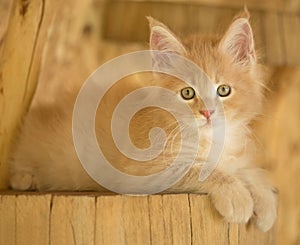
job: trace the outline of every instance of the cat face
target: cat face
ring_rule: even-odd
[[[259,112],[262,101],[262,71],[256,60],[252,31],[247,19],[243,18],[236,19],[230,26],[225,34],[220,37],[204,37],[197,35],[191,36],[181,41],[164,24],[149,18],[151,31],[150,40],[150,50],[158,50],[163,52],[182,56],[197,65],[206,75],[190,74],[194,81],[191,86],[179,79],[165,74],[157,74],[150,72],[137,73],[124,78],[113,86],[105,96],[99,105],[96,122],[99,146],[105,154],[106,158],[118,169],[129,174],[138,175],[152,174],[162,170],[171,164],[184,144],[186,150],[183,153],[187,160],[190,155],[190,151],[195,145],[191,142],[181,142],[181,134],[182,130],[191,136],[200,131],[199,152],[198,159],[205,161],[213,138],[212,123],[217,122],[218,129],[223,129],[223,115],[225,114],[226,126],[226,140],[231,139],[231,144],[227,144],[228,148],[242,145],[239,140],[235,145],[235,131],[239,135],[240,125],[248,124]],[[146,149],[153,145],[149,133],[153,128],[161,128],[165,132],[166,142],[163,154],[150,161],[146,161],[141,164],[122,155],[116,147],[111,134],[111,118],[114,110],[123,97],[135,90],[149,86],[161,87],[173,92],[169,100],[173,107],[169,110],[161,109],[165,107],[150,106],[136,112],[130,122],[128,137],[137,148]],[[165,62],[164,57],[154,54],[152,58],[154,67],[171,66],[171,70],[186,74],[188,67],[179,65],[175,62]],[[148,90],[144,95],[131,102],[135,104],[153,104],[152,102],[162,101],[166,100],[161,93]],[[187,104],[194,114],[187,114],[185,110],[180,110],[181,103]],[[174,109],[179,117],[173,116]],[[206,130],[196,131],[195,127]],[[123,120],[124,116],[120,115],[119,120]],[[123,114],[129,114],[124,109]],[[222,138],[218,143],[223,144]],[[161,139],[153,133],[153,138],[157,137]]]
[[[262,102],[262,70],[261,66],[257,64],[252,31],[251,27],[247,18],[239,18],[234,21],[223,36],[219,37],[208,37],[197,35],[190,36],[181,41],[163,24],[149,17],[151,33],[150,38],[150,49],[171,53],[183,56],[196,63],[209,79],[209,87],[206,81],[199,79],[193,87],[179,85],[175,83],[170,85],[180,96],[183,102],[189,104],[192,108],[201,125],[209,124],[211,118],[217,118],[224,109],[225,116],[227,121],[238,121],[247,123],[259,113]],[[163,62],[159,62],[159,57],[154,61],[163,66]]]

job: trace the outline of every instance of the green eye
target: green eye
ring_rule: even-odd
[[[220,85],[217,89],[217,94],[221,97],[225,97],[230,95],[231,91],[231,87],[228,85],[222,84],[224,85]]]
[[[195,96],[195,92],[193,88],[191,87],[185,87],[187,88],[183,88],[181,91],[181,95],[183,99],[188,100],[193,99]]]

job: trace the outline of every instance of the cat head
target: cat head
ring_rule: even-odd
[[[263,71],[262,66],[258,64],[256,54],[252,29],[249,22],[249,14],[248,16],[235,18],[225,33],[221,36],[210,37],[208,36],[194,35],[181,39],[177,36],[166,26],[160,22],[148,16],[150,27],[150,49],[174,54],[182,56],[194,62],[207,76],[212,86],[209,86],[209,90],[204,90],[202,85],[205,81],[198,80],[196,86],[186,88],[180,83],[168,84],[178,93],[179,97],[184,103],[188,103],[193,109],[195,114],[204,122],[208,121],[213,117],[217,117],[221,110],[220,105],[224,108],[226,120],[232,120],[247,123],[259,114],[262,105]],[[162,66],[167,65],[158,55],[153,57],[154,65]],[[205,103],[202,101],[205,96]]]

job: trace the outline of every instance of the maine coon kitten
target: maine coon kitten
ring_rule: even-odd
[[[276,218],[276,208],[277,204],[276,195],[272,186],[266,181],[262,170],[255,167],[254,162],[255,156],[249,123],[258,115],[263,102],[263,68],[257,63],[252,31],[247,17],[236,18],[222,37],[203,37],[195,34],[181,41],[163,24],[149,17],[151,31],[150,42],[150,49],[169,52],[181,55],[195,62],[207,75],[214,84],[216,89],[223,84],[227,86],[223,92],[227,93],[228,85],[231,92],[220,98],[225,109],[226,125],[226,141],[220,162],[214,172],[202,183],[198,179],[200,170],[205,159],[209,145],[209,139],[202,141],[196,162],[185,177],[165,192],[177,193],[181,192],[208,193],[216,209],[230,222],[247,222],[251,217],[258,227],[265,231],[271,228]],[[57,91],[57,96],[51,104],[37,104],[31,108],[26,118],[12,158],[10,169],[10,184],[13,189],[24,190],[100,190],[104,189],[89,177],[78,160],[73,144],[71,127],[72,119],[72,111],[78,91]],[[164,154],[155,160],[141,167],[119,153],[115,146],[110,133],[110,121],[113,110],[123,96],[137,88],[147,85],[153,85],[167,88],[178,93],[173,99],[190,105],[199,123],[200,132],[204,136],[209,137],[210,124],[210,118],[218,116],[219,109],[213,104],[212,108],[206,108],[201,100],[197,95],[186,98],[182,98],[186,84],[174,77],[162,76],[156,76],[150,73],[143,73],[123,78],[124,82],[118,84],[112,87],[99,106],[95,125],[99,144],[116,168],[128,173],[138,175],[143,175],[159,171],[170,164],[170,160],[179,149],[178,144],[180,137],[172,123],[175,119],[164,111],[153,108],[147,108],[136,114],[131,123],[129,131],[133,142],[140,148],[149,146],[148,132],[153,127],[163,127],[170,137]],[[207,96],[213,101],[219,94],[215,91]],[[188,94],[197,88],[190,88]]]

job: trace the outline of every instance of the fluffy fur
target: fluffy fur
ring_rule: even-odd
[[[180,137],[172,116],[164,111],[156,108],[146,108],[136,114],[132,120],[130,128],[130,135],[134,144],[142,149],[149,146],[148,132],[154,126],[163,127],[168,136],[168,142],[164,153],[156,159],[146,163],[142,166],[120,154],[114,144],[110,131],[110,121],[113,110],[123,96],[137,88],[147,85],[161,86],[173,90],[178,94],[173,99],[188,103],[198,120],[200,131],[204,139],[201,143],[196,163],[183,179],[166,191],[173,193],[183,192],[202,193],[208,193],[215,207],[226,220],[232,222],[248,222],[251,217],[259,228],[265,231],[271,228],[276,218],[276,195],[272,186],[267,182],[261,169],[256,168],[254,164],[255,154],[255,148],[249,125],[260,112],[263,101],[263,67],[257,63],[252,32],[247,16],[235,19],[224,35],[219,37],[212,37],[193,35],[182,41],[163,24],[149,17],[151,33],[150,40],[151,49],[159,50],[179,54],[193,61],[205,72],[216,87],[221,84],[229,84],[232,89],[231,95],[221,99],[225,110],[226,124],[226,142],[220,162],[216,170],[203,183],[198,180],[200,170],[205,160],[210,143],[210,122],[198,111],[207,110],[199,97],[186,101],[180,97],[180,91],[185,86],[182,81],[171,77],[161,76],[157,77],[150,73],[137,74],[126,78],[121,82],[112,87],[99,106],[96,121],[96,130],[99,144],[108,159],[119,169],[130,174],[141,175],[146,175],[162,170],[171,163],[179,148],[178,144]],[[73,145],[71,128],[72,120],[72,110],[78,90],[74,89],[63,93],[57,92],[57,100],[47,104],[35,104],[31,109],[25,121],[11,161],[10,170],[10,184],[13,189],[24,190],[105,190],[91,179],[82,167],[78,159]],[[212,109],[216,111],[210,116],[218,117],[219,108],[212,103]],[[214,100],[217,93],[206,95]],[[159,57],[153,61],[160,65]]]

